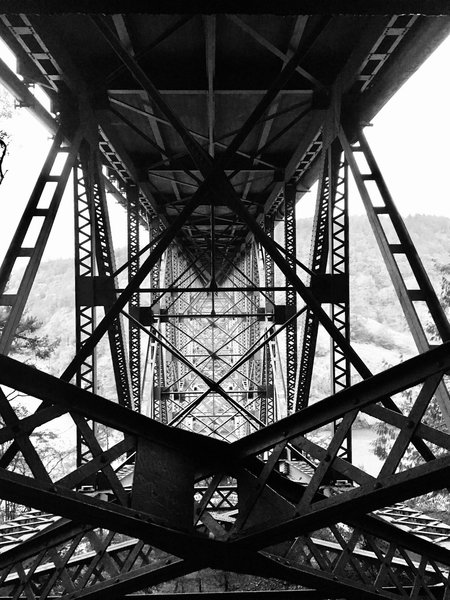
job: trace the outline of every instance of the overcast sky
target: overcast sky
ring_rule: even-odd
[[[450,217],[450,194],[448,180],[450,169],[450,72],[450,38],[448,38],[419,70],[388,103],[373,121],[373,127],[367,128],[366,133],[396,203],[402,215],[421,213]],[[49,146],[48,134],[37,121],[22,108],[13,119],[11,151],[5,165],[8,172],[0,189],[0,260],[6,250],[37,177]],[[56,226],[56,231],[52,235],[44,258],[68,257],[73,255],[73,240],[72,227],[73,209],[69,193],[62,203]],[[125,211],[119,207],[111,207],[112,226],[116,245],[126,245],[126,228]],[[311,192],[300,211],[300,216],[312,214],[315,194]],[[351,213],[363,212],[361,202],[354,192],[351,202]]]
[[[366,129],[366,134],[396,203],[402,215],[419,213],[450,216],[450,193],[448,176],[450,172],[450,36],[406,83],[381,111],[373,121],[373,127]]]

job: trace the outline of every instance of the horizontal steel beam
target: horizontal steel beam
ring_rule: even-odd
[[[279,442],[292,439],[341,418],[349,411],[362,408],[413,386],[423,381],[428,377],[436,373],[448,371],[450,367],[450,341],[428,352],[419,355],[389,369],[362,381],[340,392],[302,410],[246,437],[233,443],[231,450],[232,459],[241,460],[269,449]]]
[[[185,564],[177,559],[166,564],[190,572],[208,566],[253,574],[260,576],[279,577],[305,585],[323,588],[329,592],[332,586],[339,588],[341,595],[355,597],[359,588],[350,583],[335,583],[323,573],[296,568],[286,567],[260,554],[254,554],[245,548],[211,540],[207,538],[189,534],[158,525],[144,514],[100,500],[88,497],[56,485],[48,485],[24,476],[0,469],[0,481],[4,497],[12,501],[23,501],[53,512],[57,511],[74,520],[86,520],[104,528],[136,537],[159,548],[186,558],[189,562]],[[138,589],[143,585],[149,585],[152,577],[152,566],[150,570],[146,568],[117,577],[82,591],[76,596],[94,599],[104,598],[104,593],[113,586],[115,591],[130,589],[130,585]],[[191,559],[195,555],[195,563]],[[373,597],[370,593],[366,597]]]
[[[188,557],[195,551],[197,558],[204,557],[223,555],[223,547],[220,543],[201,536],[173,529],[156,522],[156,517],[146,513],[117,505],[111,502],[100,500],[58,485],[48,484],[35,479],[0,469],[0,477],[1,497],[7,500],[36,507],[54,514],[59,514],[75,522],[86,522],[140,539],[170,553]]]
[[[214,94],[226,96],[231,95],[262,95],[266,93],[266,90],[257,88],[253,89],[249,88],[243,89],[228,89],[214,88]],[[202,95],[207,96],[209,92],[205,89],[162,89],[158,91],[162,95]],[[141,88],[109,88],[107,94],[122,95],[132,95],[145,96]],[[294,95],[297,97],[302,95],[307,97],[312,96],[314,90],[308,89],[284,89],[280,91],[280,95]],[[141,114],[152,116],[154,115],[136,107],[133,107],[135,111]],[[111,98],[112,102],[116,103],[120,105],[120,101],[116,98]],[[133,106],[128,104],[127,107],[130,108]],[[126,103],[121,104],[125,106]]]
[[[155,0],[149,3],[145,0],[79,0],[74,4],[72,0],[48,0],[44,3],[38,3],[34,0],[0,0],[0,12],[7,14],[17,14],[22,13],[48,15],[53,14],[81,13],[126,14],[140,13],[155,14],[224,14],[228,13],[245,14],[311,15],[375,15],[398,14],[418,14],[430,16],[450,15],[450,7],[447,0],[364,0],[304,0],[300,3],[296,0],[285,0],[276,4],[271,0],[262,0],[243,3],[239,0],[193,0],[188,3],[183,0]]]
[[[56,120],[42,105],[30,91],[29,89],[6,64],[1,58],[0,61],[0,82],[21,105],[29,111],[55,136],[60,126]],[[1,1],[0,3],[0,13],[1,11]]]
[[[330,592],[311,590],[301,590],[294,589],[290,590],[269,590],[247,591],[223,592],[204,592],[166,593],[128,594],[121,596],[115,596],[116,600],[217,600],[321,600],[333,600]],[[61,596],[47,596],[47,600],[61,600]],[[11,596],[0,596],[0,600],[11,600]],[[335,596],[336,599],[341,596]]]
[[[233,319],[240,318],[256,318],[273,317],[273,313],[237,313],[239,312],[231,313],[218,313],[214,314],[211,312],[209,313],[181,314],[163,313],[159,313],[151,315],[156,319],[166,320],[175,319],[192,319],[196,318],[205,319],[218,319],[229,318]]]
[[[212,457],[220,455],[225,458],[228,445],[218,440],[197,435],[186,430],[170,428],[156,421],[130,410],[104,398],[79,388],[8,357],[0,355],[0,383],[49,403],[54,403],[65,407],[68,411],[80,413],[95,421],[99,422],[128,434],[140,436],[154,443],[172,447],[184,453],[191,452],[198,458],[203,457],[208,461],[208,456]],[[32,415],[21,422],[26,424],[27,419],[33,419]]]
[[[310,509],[298,516],[279,524],[254,533],[247,534],[237,539],[236,543],[252,549],[264,548],[309,532],[315,531],[335,523],[346,522],[366,513],[445,487],[447,481],[450,474],[450,456],[446,456],[377,481],[373,484],[368,484],[317,502],[312,505]]]
[[[278,442],[292,439],[342,417],[351,410],[363,408],[383,398],[413,386],[435,373],[450,369],[450,341],[437,348],[404,362],[306,408],[301,411],[235,442],[231,445],[184,430],[169,427],[129,410],[101,397],[80,389],[59,379],[5,356],[0,356],[0,383],[34,397],[59,405],[128,434],[140,436],[153,442],[173,447],[183,452],[189,451],[200,460],[222,461],[227,462],[240,461],[271,448]],[[22,421],[26,429],[27,420],[35,419],[32,415]]]
[[[220,292],[232,293],[233,292],[251,292],[282,291],[288,289],[284,286],[266,287],[237,286],[229,287],[215,287],[214,290],[206,286],[204,287],[178,287],[156,288],[140,288],[138,293],[173,293],[198,292],[210,294]],[[124,288],[117,288],[116,291],[120,292],[124,291]]]

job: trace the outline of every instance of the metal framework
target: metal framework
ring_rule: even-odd
[[[139,195],[137,186],[129,186],[126,191],[127,195],[128,209],[127,215],[128,237],[128,255],[130,259],[128,274],[130,280],[138,273],[140,263],[139,258]],[[129,337],[129,353],[130,375],[131,390],[133,399],[133,409],[141,413],[141,344],[139,327],[130,320],[128,333]],[[134,293],[130,301],[130,313],[135,314],[139,310],[140,304],[139,293]]]
[[[268,10],[265,1],[241,14],[232,1],[211,9],[203,3],[140,6],[137,2],[80,3],[76,13],[62,0],[36,9],[30,1],[0,2],[0,36],[18,57],[19,74],[0,61],[0,81],[48,127],[55,138],[0,270],[0,302],[6,316],[0,339],[0,499],[27,507],[20,516],[0,526],[0,598],[94,598],[199,597],[342,599],[450,598],[450,527],[408,505],[410,499],[445,488],[450,468],[450,401],[445,379],[450,370],[450,326],[361,129],[401,84],[450,31],[447,2],[367,1],[363,9],[350,0],[333,9],[321,2],[287,3]],[[73,358],[58,379],[9,356],[70,173],[74,172],[76,345]],[[350,343],[348,180],[351,171],[419,354],[374,376]],[[396,430],[395,440],[376,477],[353,464],[351,430],[360,414]],[[63,416],[76,426],[76,464],[57,479],[49,472],[32,433]],[[296,205],[317,179],[318,190],[308,266],[297,256]],[[320,328],[330,337],[330,394],[316,403],[310,400],[318,333]],[[107,205],[113,196],[127,212],[127,258],[117,267]],[[100,373],[115,383],[116,398],[100,395],[96,354],[108,338],[108,368]],[[431,344],[417,303],[424,303],[439,335],[439,344]],[[29,83],[46,90],[52,103],[51,115],[28,90]],[[39,401],[26,415],[15,408],[16,393]],[[432,428],[426,420],[437,398],[444,425]],[[406,391],[412,404],[400,406],[395,398]],[[110,446],[99,435],[100,427],[112,433]],[[406,262],[413,276],[413,285],[400,266]],[[413,465],[405,459],[411,449],[419,457]],[[56,175],[54,164],[64,156],[63,167]],[[351,386],[351,368],[361,379]],[[23,471],[13,468],[19,456]],[[29,231],[39,228],[31,243]]]

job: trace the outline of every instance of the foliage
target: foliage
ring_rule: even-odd
[[[0,88],[0,185],[1,184],[6,174],[3,167],[3,163],[8,151],[8,147],[10,140],[10,135],[5,127],[1,125],[11,119],[13,114],[13,97],[7,92],[5,88]]]
[[[13,115],[14,107],[14,101],[12,96],[5,88],[0,86],[0,121],[7,121],[11,119]]]
[[[34,367],[34,361],[50,359],[60,340],[51,341],[47,335],[38,335],[42,324],[35,316],[25,314],[19,324],[11,348],[11,355],[18,357],[24,362],[31,363]],[[44,465],[50,475],[62,475],[68,459],[73,450],[69,447],[59,448],[56,443],[58,437],[56,433],[47,428],[39,428],[34,430],[30,436],[30,441]],[[20,394],[12,392],[8,398],[18,418],[21,419],[29,415],[32,411],[28,402],[24,403]],[[0,505],[0,521],[13,518],[19,513],[27,509],[10,502],[5,502]],[[29,474],[29,467],[22,453],[16,453],[8,469],[23,474]],[[0,310],[0,333],[4,330],[8,314],[3,306]],[[3,455],[9,444],[2,444],[0,448],[0,455]],[[4,420],[0,417],[0,424],[4,426]]]
[[[447,314],[450,312],[450,264],[441,264],[434,260],[435,267],[440,275],[440,302],[442,306]],[[440,339],[434,323],[429,322],[426,329],[431,340],[436,341]]]
[[[6,173],[3,169],[3,164],[5,157],[7,153],[8,145],[8,136],[4,130],[0,130],[0,185],[4,178]]]
[[[63,450],[55,447],[58,436],[55,432],[45,428],[37,428],[30,435],[30,439],[36,451],[50,475],[56,477],[62,476],[65,470],[64,463],[70,451],[67,448]],[[32,414],[33,410],[27,407],[23,400],[21,395],[16,392],[12,392],[8,397],[9,401],[14,408],[14,411],[20,420]],[[21,453],[17,453],[8,469],[21,474],[29,474],[29,468],[24,458]],[[2,455],[5,449],[5,445],[0,446]],[[4,421],[0,416],[0,423],[4,426]]]
[[[68,466],[73,459],[73,448],[66,444],[64,447],[58,446],[58,435],[49,429],[41,427],[33,431],[29,438],[36,452],[50,476],[54,479],[61,477],[67,470]],[[19,514],[28,510],[27,507],[6,501],[0,501],[0,523],[14,518]],[[12,392],[8,397],[9,402],[11,403],[18,418],[22,419],[31,414],[33,410],[27,406],[21,396],[16,392]],[[8,470],[19,473],[23,475],[30,475],[30,469],[22,453],[18,452],[15,455],[11,463],[8,467]],[[3,456],[9,444],[0,444],[0,455]],[[0,417],[0,425],[4,426],[4,420]]]
[[[398,433],[397,429],[381,421],[377,427],[377,437],[374,442],[373,445],[375,455],[382,460],[386,459]],[[440,297],[440,301],[445,310],[450,309],[450,264],[439,265],[435,262],[436,267],[441,276]],[[427,411],[422,420],[423,424],[428,425],[436,429],[447,432],[447,429],[437,402],[433,397],[428,407]],[[406,468],[414,466],[420,463],[422,459],[416,449],[411,446],[409,447],[403,459],[401,464]],[[416,395],[413,389],[409,389],[402,394],[402,399],[399,406],[404,414],[409,414],[413,404],[413,401]],[[434,323],[428,323],[426,329],[431,339],[438,340],[438,335]]]
[[[17,329],[11,348],[11,355],[20,355],[23,362],[28,362],[35,359],[48,359],[59,344],[59,340],[50,341],[49,335],[37,335],[43,323],[34,316],[25,314],[21,320]],[[0,310],[0,334],[2,333],[7,319],[7,312],[3,306]]]
[[[379,422],[376,428],[377,436],[373,443],[374,452],[377,457],[384,461],[388,456],[398,434],[398,429],[384,422]],[[429,405],[426,413],[421,422],[426,425],[442,431],[446,431],[441,412],[435,399],[433,398]],[[405,454],[401,462],[401,468],[404,469],[415,466],[423,461],[416,449],[410,445]],[[418,389],[409,389],[402,394],[402,399],[398,404],[403,414],[408,415],[413,405]]]
[[[367,218],[365,216],[351,215],[349,239],[350,249],[350,291],[351,341],[355,348],[372,372],[376,373],[383,369],[383,360],[396,365],[402,356],[406,359],[412,356],[417,352],[385,265],[383,261]],[[450,247],[447,242],[450,235],[450,218],[425,215],[415,215],[405,217],[405,223],[435,289],[442,287],[442,270],[440,265],[450,265]],[[311,393],[314,402],[329,394],[329,353],[322,350],[329,348],[329,338],[325,337],[320,348],[320,355],[316,355]],[[312,219],[297,219],[297,240],[298,258],[308,265],[312,223]],[[409,272],[405,269],[404,274],[408,283],[414,287],[414,281],[408,279]],[[450,298],[448,291],[443,294],[444,298]],[[282,283],[281,277],[277,283]]]

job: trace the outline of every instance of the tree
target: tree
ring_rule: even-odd
[[[382,421],[377,424],[376,430],[377,432],[377,438],[373,441],[374,454],[382,460],[386,459],[393,445],[398,434],[398,429]],[[438,430],[447,432],[445,424],[442,418],[441,412],[435,399],[433,397],[421,422],[426,425]],[[420,386],[416,388],[412,388],[402,393],[400,402],[397,403],[403,414],[408,415],[419,390]],[[410,446],[404,456],[401,463],[403,467],[408,468],[417,465],[422,459],[416,449]]]
[[[379,422],[376,428],[377,436],[373,443],[374,454],[382,460],[386,459],[393,445],[398,434],[398,429],[384,422]],[[433,492],[421,498],[411,500],[410,503],[416,508],[429,512],[433,510],[442,514],[448,503],[447,496],[439,492]],[[447,426],[443,420],[441,411],[435,397],[433,397],[421,422],[435,429],[448,433]],[[450,312],[450,265],[439,265],[435,264],[441,275],[440,302],[446,312]],[[422,458],[414,447],[410,445],[400,463],[400,469],[410,468],[423,462]],[[399,406],[403,413],[407,415],[410,411],[420,387],[405,390],[401,395]],[[426,330],[430,340],[436,341],[440,339],[434,323],[427,323]],[[433,448],[433,452],[437,455],[444,453],[444,449]],[[384,366],[388,368],[389,364]]]
[[[60,343],[60,339],[51,342],[48,335],[37,335],[42,324],[36,317],[25,314],[21,319],[11,346],[11,354],[20,356],[23,362],[29,362],[37,358],[44,360],[49,358]],[[0,336],[5,326],[7,319],[7,311],[4,307],[0,307]]]
[[[11,347],[11,354],[33,365],[36,359],[44,360],[50,358],[59,343],[59,339],[51,342],[47,335],[39,335],[39,330],[43,324],[35,317],[30,315],[24,315],[20,322]],[[48,472],[60,477],[64,472],[67,465],[67,460],[73,452],[71,447],[58,448],[56,443],[58,437],[56,433],[47,428],[40,427],[30,435],[30,440]],[[22,400],[24,396],[14,391],[9,393],[7,397],[18,418],[22,419],[33,412],[28,402],[26,403]],[[18,514],[27,510],[27,508],[13,503],[0,501],[0,522],[15,518]],[[23,474],[30,474],[25,458],[18,452],[8,469]],[[2,308],[0,312],[0,335],[8,319],[6,309]],[[0,448],[0,456],[4,453],[9,444],[2,444]],[[0,426],[5,424],[0,414]]]
[[[8,146],[7,139],[7,135],[5,131],[4,130],[0,130],[0,184],[1,184],[3,180],[6,173],[4,172],[3,167],[3,162],[6,155]]]
[[[0,90],[0,163],[0,184],[1,184],[6,174],[3,165],[5,157],[6,157],[10,140],[10,135],[4,127],[6,122],[12,118],[13,114],[14,104],[12,96],[8,93],[6,89],[2,87]]]
[[[34,430],[30,436],[30,440],[32,444],[50,476],[57,479],[62,476],[67,472],[68,464],[73,458],[74,453],[72,448],[66,446],[63,448],[57,446],[58,435],[49,429],[43,427]],[[29,510],[28,507],[0,499],[0,523],[16,518],[20,514]],[[7,398],[18,418],[22,419],[30,414],[34,411],[22,400],[23,395],[13,391],[8,394]],[[30,469],[23,455],[20,452],[15,455],[11,464],[9,465],[8,470],[24,475],[30,475]],[[4,444],[0,444],[0,457],[7,449],[9,443]],[[3,427],[5,423],[0,414],[0,426]]]

